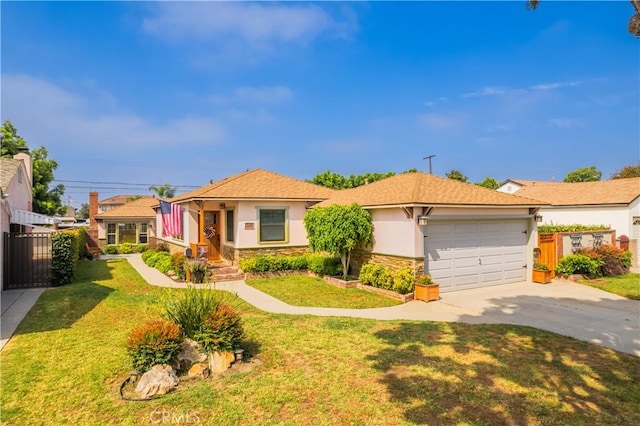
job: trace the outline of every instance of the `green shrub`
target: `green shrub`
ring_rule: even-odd
[[[121,243],[118,249],[121,254],[129,254],[133,253],[133,245],[130,243]]]
[[[113,245],[107,245],[104,250],[104,253],[109,255],[118,254],[118,250],[117,246]]]
[[[209,276],[209,268],[207,263],[202,261],[194,260],[196,261],[189,261],[185,263],[185,269],[189,271],[190,275],[191,282],[199,284],[208,282]]]
[[[139,253],[143,253],[146,252],[149,248],[150,247],[146,244],[140,244],[136,247],[136,251]]]
[[[308,262],[308,269],[315,273],[322,275],[327,275],[331,276],[342,275],[342,264],[340,259],[334,257],[313,255],[309,257]]]
[[[160,252],[164,254],[165,255],[159,256],[154,266],[156,269],[163,273],[166,273],[172,270],[172,264],[173,266],[172,258],[170,254],[166,252]]]
[[[172,260],[172,264],[171,268],[180,279],[184,279],[186,277],[185,266],[186,257],[181,253],[175,253],[171,256]]]
[[[71,283],[75,275],[77,259],[77,238],[74,233],[66,232],[59,232],[53,234],[51,238],[52,242],[52,285],[63,285]]]
[[[600,268],[603,264],[602,260],[596,259],[592,259],[588,256],[584,254],[571,254],[573,255],[568,255],[560,259],[555,269],[556,274],[565,276],[575,274],[581,274],[594,277],[600,275]]]
[[[149,265],[149,263],[148,262],[150,257],[157,253],[157,250],[153,249],[147,249],[142,255],[142,259],[145,264]]]
[[[308,259],[307,255],[302,255],[298,256],[261,256],[243,259],[239,262],[239,268],[246,272],[271,272],[289,270],[299,270],[308,268]]]
[[[308,269],[308,256],[306,255],[300,255],[298,256],[290,256],[288,259],[289,269],[294,270],[301,270]]]
[[[199,330],[205,319],[220,303],[220,299],[214,291],[208,288],[202,289],[196,288],[192,286],[188,286],[186,290],[178,292],[167,293],[161,300],[160,304],[163,311],[162,317],[179,325],[185,336],[193,339],[195,335]]]
[[[573,224],[569,225],[538,225],[538,232],[542,234],[546,233],[567,232],[585,231],[596,230],[607,230],[611,227],[604,225],[590,225]]]
[[[240,341],[244,334],[240,316],[227,303],[221,302],[206,316],[199,330],[194,336],[194,340],[198,342],[206,353],[211,353],[217,351],[231,351],[237,348]]]
[[[427,285],[433,285],[434,283],[431,275],[429,274],[424,274],[418,276],[415,281],[416,284]]]
[[[405,268],[397,271],[396,272],[393,277],[393,291],[402,294],[407,294],[413,291],[414,287],[414,276],[410,269],[411,268]]]
[[[149,321],[134,329],[129,335],[127,341],[127,351],[131,357],[134,368],[144,372],[150,369],[153,365],[160,364],[172,364],[176,361],[180,348],[183,337],[179,326],[172,322],[159,319]]]
[[[362,284],[369,285],[379,288],[390,290],[394,290],[394,274],[388,269],[380,265],[370,264],[366,264],[362,266],[359,277]],[[402,281],[402,278],[398,279]],[[413,279],[412,284],[413,286]]]

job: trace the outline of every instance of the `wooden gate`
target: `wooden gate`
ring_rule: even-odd
[[[5,290],[50,286],[52,279],[52,242],[50,233],[4,233],[3,244],[3,281]]]
[[[557,265],[557,239],[558,235],[554,233],[550,234],[542,234],[538,233],[538,246],[540,250],[540,254],[537,262],[548,266],[552,272],[551,276],[555,278],[555,274],[554,270]]]

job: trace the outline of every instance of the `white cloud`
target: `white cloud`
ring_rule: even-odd
[[[332,33],[338,36],[346,36],[353,24],[336,22],[328,13],[318,6],[309,4],[281,5],[262,3],[222,2],[162,2],[155,5],[153,16],[144,19],[142,25],[145,31],[159,37],[175,41],[185,41],[194,40],[216,42],[231,39],[241,40],[250,46],[257,47],[282,42],[307,42],[324,33]]]
[[[555,118],[547,120],[550,127],[565,128],[571,128],[578,127],[582,125],[581,121],[576,119],[562,118]]]
[[[107,148],[114,150],[146,146],[156,147],[189,145],[216,144],[223,142],[225,138],[225,130],[216,120],[208,117],[181,117],[161,123],[154,122],[134,113],[116,112],[105,114],[100,112],[100,107],[91,97],[79,95],[44,80],[25,75],[2,74],[2,120],[10,119],[33,146],[46,145],[52,143],[69,148],[93,146]]]
[[[533,90],[552,90],[565,87],[574,87],[579,85],[583,83],[579,81],[573,81],[571,82],[561,82],[547,83],[535,85],[530,87]]]
[[[232,93],[228,95],[218,94],[212,96],[211,98],[214,103],[218,105],[222,105],[234,103],[273,104],[285,102],[294,98],[294,93],[290,88],[283,86],[275,86],[271,87],[239,87],[234,89]]]
[[[509,92],[509,88],[499,87],[488,86],[479,90],[465,93],[461,95],[464,98],[480,97],[489,96],[503,95]]]

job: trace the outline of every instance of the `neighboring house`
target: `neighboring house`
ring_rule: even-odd
[[[155,237],[155,219],[156,215],[155,211],[152,207],[158,204],[158,200],[154,197],[150,196],[145,196],[126,203],[93,216],[97,227],[98,247],[103,248],[107,245],[117,245],[125,243],[138,244],[147,244],[151,238]]]
[[[618,237],[625,235],[630,238],[630,246],[634,259],[634,265],[639,266],[640,238],[640,178],[629,178],[590,182],[569,183],[561,182],[535,181],[508,179],[496,190],[542,201],[550,205],[542,207],[540,211],[543,224],[566,225],[574,224],[593,225],[607,225],[614,229]]]
[[[504,194],[474,185],[419,172],[398,175],[356,188],[338,191],[330,198],[318,204],[317,208],[334,204],[346,205],[356,202],[371,213],[374,230],[374,242],[372,248],[355,252],[352,260],[355,273],[366,261],[396,269],[407,267],[415,274],[428,273],[440,284],[441,291],[448,291],[530,280],[533,261],[533,249],[536,244],[536,213],[545,203],[518,196]]]
[[[119,195],[111,197],[98,202],[98,213],[103,213],[128,203],[129,202],[142,197],[143,196],[137,195]]]
[[[184,252],[188,247],[197,256],[216,262],[226,260],[236,264],[242,258],[271,254],[299,254],[309,250],[303,219],[309,207],[331,196],[335,191],[327,188],[261,169],[254,169],[212,183],[173,198],[170,202],[181,206],[181,234],[174,236],[164,235],[161,209],[157,207],[157,240],[167,244],[172,252]]]

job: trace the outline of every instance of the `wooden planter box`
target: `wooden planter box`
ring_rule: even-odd
[[[416,300],[422,300],[427,302],[431,301],[435,301],[439,300],[439,284],[433,284],[429,285],[417,284],[416,282],[414,289],[414,295]]]
[[[552,273],[552,271],[547,271],[533,270],[532,281],[535,283],[539,283],[544,284],[551,283]]]

